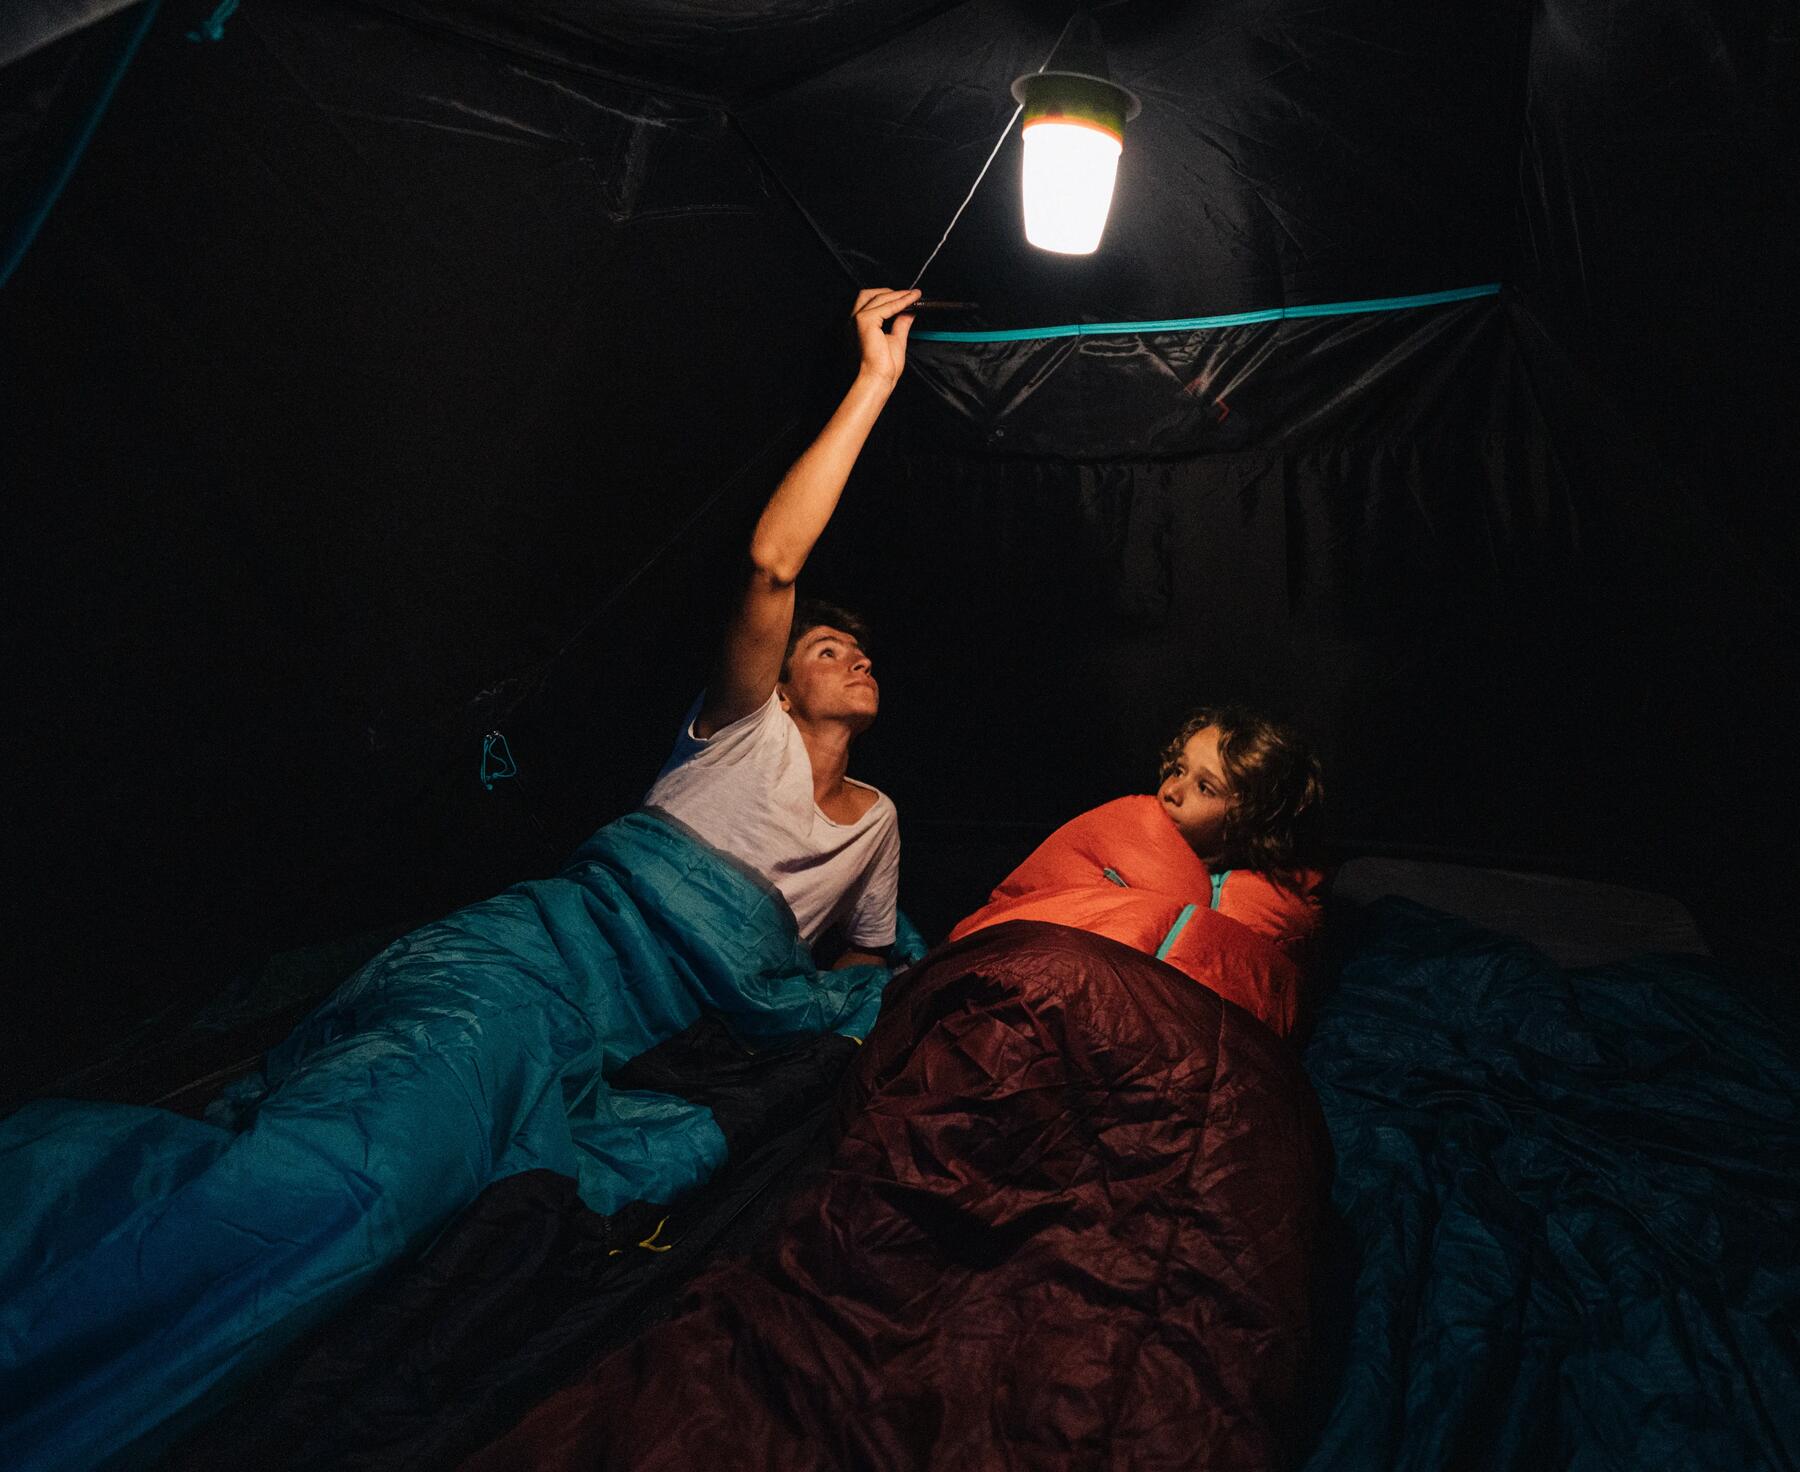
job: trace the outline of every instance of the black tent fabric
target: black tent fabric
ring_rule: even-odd
[[[21,0],[0,19],[0,65],[7,65],[52,47],[57,42],[97,28],[111,16],[133,9],[153,11],[156,7],[137,4],[135,0]]]
[[[0,588],[11,740],[4,829],[12,1006],[0,1104],[48,1091],[162,1097],[220,1011],[297,950],[386,935],[556,865],[587,832],[637,804],[709,662],[750,518],[845,385],[843,318],[855,287],[912,282],[976,308],[920,324],[904,384],[867,448],[806,585],[868,614],[889,702],[858,758],[903,815],[903,904],[935,940],[1057,821],[1148,781],[1160,743],[1192,704],[1234,695],[1287,711],[1319,737],[1340,852],[1433,855],[1614,880],[1682,896],[1722,955],[1794,979],[1796,609],[1800,24],[1777,0],[1539,0],[1457,10],[1413,0],[1100,6],[1113,72],[1139,96],[1104,245],[1090,258],[1035,252],[1019,230],[1017,130],[933,256],[1014,107],[1007,83],[1044,62],[1071,9],[1012,0],[690,1],[250,0],[39,0],[0,28],[0,343],[0,486],[9,515]]]
[[[255,4],[213,44],[188,39],[209,12],[176,4],[153,31],[0,304],[9,343],[7,476],[21,934],[71,1026],[110,1031],[276,951],[492,890],[631,803],[702,670],[744,516],[820,418],[834,386],[836,320],[855,281],[910,281],[963,195],[1010,110],[1003,81],[1041,61],[1063,18],[997,4],[750,9],[722,36],[712,11]],[[1141,770],[1170,708],[1241,682],[1225,646],[1255,647],[1275,587],[1321,596],[1331,623],[1367,620],[1444,645],[1413,687],[1456,680],[1492,691],[1478,720],[1416,695],[1386,701],[1367,672],[1401,651],[1303,639],[1251,691],[1322,718],[1347,840],[1458,848],[1622,874],[1641,858],[1727,896],[1758,885],[1787,849],[1773,697],[1792,683],[1791,25],[1774,10],[1497,8],[1470,22],[1434,6],[1366,6],[1327,22],[1304,6],[1103,13],[1116,72],[1148,100],[1133,132],[1106,247],[1082,260],[1030,251],[1004,150],[926,278],[934,293],[978,301],[978,327],[1034,330],[1395,297],[1504,282],[1498,305],[969,348],[922,342],[907,395],[817,569],[821,591],[857,591],[872,574],[895,715],[869,758],[924,836],[930,823],[1045,824]],[[1207,621],[1164,630],[1189,655],[1179,675],[1140,654],[1143,601],[1168,597],[1131,572],[1125,618],[1096,609],[1075,643],[1125,685],[1074,716],[1022,681],[1018,717],[1103,753],[1016,799],[944,802],[938,722],[992,682],[945,681],[932,569],[1005,562],[976,506],[1011,474],[1051,526],[1078,526],[1096,474],[1208,475],[1276,447],[1340,468],[1360,492],[1359,460],[1391,456],[1412,481],[1362,506],[1354,530],[1338,471],[1284,462],[1292,535],[1192,592]],[[1534,786],[1488,773],[1493,709],[1570,704],[1623,730],[1538,732]],[[1522,667],[1508,683],[1438,623],[1430,587],[1460,600],[1513,567],[1533,586],[1466,619]],[[957,513],[930,543],[885,536],[907,506],[879,488],[906,463],[930,468]],[[139,878],[83,902],[95,847],[125,846]],[[1024,604],[1078,576],[1087,546],[1051,547]],[[959,767],[999,772],[1015,742],[959,730]],[[1437,818],[1504,805],[1523,832],[1444,834]],[[1212,547],[1239,534],[1232,492],[1209,503],[1195,529]],[[482,738],[500,728],[520,778],[484,788]],[[1541,612],[1541,665],[1503,629]],[[1553,619],[1571,598],[1635,635]],[[1335,665],[1351,690],[1321,710],[1316,671]],[[1428,464],[1491,442],[1489,471]],[[1565,659],[1606,676],[1576,694]]]

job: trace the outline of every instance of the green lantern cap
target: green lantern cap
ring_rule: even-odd
[[[1060,73],[1043,73],[1024,76],[1014,83],[1014,96],[1024,104],[1023,125],[1027,127],[1040,120],[1060,120],[1096,127],[1122,140],[1124,124],[1138,109],[1136,99],[1116,85],[1078,74]]]
[[[1068,32],[1042,70],[1020,76],[1011,85],[1012,96],[1024,106],[1023,124],[1053,118],[1095,126],[1122,139],[1124,123],[1139,113],[1142,104],[1135,95],[1112,80],[1096,20],[1085,13],[1073,21]]]

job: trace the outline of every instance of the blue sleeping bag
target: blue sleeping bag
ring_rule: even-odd
[[[1324,1338],[1316,1395],[1322,1422],[1305,1472],[1540,1472],[1684,1472],[1800,1466],[1800,1043],[1777,1017],[1760,1013],[1728,970],[1704,958],[1657,956],[1563,972],[1530,946],[1399,899],[1373,905],[1304,1056],[1334,1141],[1337,1235],[1322,1271]]]
[[[711,1013],[750,1045],[838,1032],[860,1038],[873,1023],[888,972],[877,966],[818,973],[781,897],[666,822],[639,812],[601,829],[555,878],[524,883],[401,938],[351,978],[201,1122],[150,1108],[50,1100],[30,1104],[0,1124],[0,1465],[12,1472],[145,1462],[202,1409],[438,1231],[492,1181],[538,1167],[572,1176],[586,1205],[607,1214],[632,1201],[666,1202],[706,1180],[725,1158],[725,1141],[708,1108],[671,1095],[610,1088],[606,1075]],[[923,950],[903,924],[902,955]]]

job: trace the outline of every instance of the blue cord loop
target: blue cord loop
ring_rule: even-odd
[[[494,729],[483,738],[482,756],[479,775],[484,788],[491,792],[495,782],[517,776],[518,768],[502,733]]]
[[[212,14],[194,30],[187,33],[187,39],[192,42],[218,42],[224,38],[224,24],[238,8],[239,0],[221,0]]]

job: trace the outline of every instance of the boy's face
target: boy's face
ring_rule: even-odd
[[[848,722],[858,734],[872,724],[879,709],[879,687],[872,674],[872,662],[852,635],[823,624],[804,632],[789,662],[787,678],[779,684],[783,708],[802,721],[834,720]]]
[[[1224,857],[1225,826],[1235,798],[1225,779],[1219,755],[1219,731],[1210,725],[1194,733],[1159,786],[1157,797],[1181,834],[1202,860],[1214,865]]]

